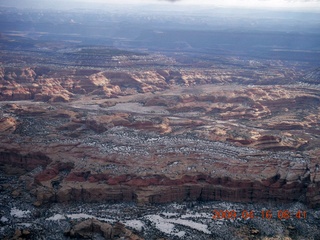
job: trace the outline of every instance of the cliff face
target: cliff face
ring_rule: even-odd
[[[304,163],[297,163],[268,161],[258,164],[237,164],[237,167],[229,164],[213,164],[213,169],[230,169],[224,173],[217,173],[209,175],[205,172],[196,174],[180,175],[179,178],[174,178],[163,175],[154,175],[144,176],[130,175],[92,174],[89,172],[73,172],[60,183],[60,189],[48,193],[48,188],[39,188],[36,193],[39,202],[45,202],[56,201],[61,202],[83,201],[86,202],[109,201],[113,202],[130,201],[135,201],[141,203],[166,203],[174,201],[194,201],[198,200],[202,201],[215,200],[245,202],[266,202],[270,201],[275,202],[288,202],[301,201],[306,203],[313,207],[318,206],[319,192],[319,180],[316,176],[318,171],[313,163],[311,166]],[[45,185],[45,181],[40,181],[40,184]]]
[[[30,188],[31,192],[36,196],[37,200],[36,204],[55,202],[67,203],[76,201],[89,202],[109,201],[110,202],[135,201],[139,203],[166,203],[174,201],[204,201],[215,200],[243,202],[289,202],[300,201],[306,203],[311,207],[319,206],[319,188],[320,184],[318,159],[311,159],[311,163],[287,161],[279,159],[258,160],[238,161],[227,159],[221,162],[212,162],[209,170],[201,172],[183,171],[177,177],[173,172],[165,174],[149,174],[143,173],[118,175],[113,171],[106,173],[95,173],[91,171],[80,171],[76,169],[79,163],[58,162],[48,166],[50,159],[42,154],[35,154],[23,155],[11,152],[0,152],[0,163],[31,170],[42,165],[44,170],[34,176],[34,184]],[[155,166],[153,170],[159,172],[164,168]],[[129,160],[127,164],[129,168],[134,169]]]
[[[1,70],[0,147],[0,159],[1,169],[9,174],[16,173],[25,174],[26,189],[36,198],[35,205],[51,202],[62,202],[135,201],[141,203],[158,203],[194,200],[218,200],[248,202],[268,201],[281,202],[301,201],[312,207],[320,206],[319,152],[319,96],[317,87],[308,86],[248,86],[232,84],[218,85],[212,82],[229,82],[230,78],[216,78],[217,73],[212,70],[156,70],[131,72],[87,70],[64,70],[57,73],[49,69],[29,68],[19,70],[6,68]],[[32,101],[7,102],[7,100],[28,100]]]

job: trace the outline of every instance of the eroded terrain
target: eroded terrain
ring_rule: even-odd
[[[48,11],[45,15],[29,10],[5,9],[0,14],[2,22],[0,40],[0,239],[65,239],[86,237],[94,239],[196,239],[251,239],[319,239],[320,173],[320,139],[319,48],[317,20],[307,29],[302,21],[296,26],[288,19],[282,24],[289,24],[290,31],[285,30],[285,25],[278,31],[263,30],[244,23],[252,21],[251,16],[237,23],[228,31],[221,30],[224,23],[204,17],[197,20],[189,28],[183,25],[185,18],[172,13],[167,19],[171,23],[179,19],[178,24],[165,27],[160,20],[155,21],[153,13],[145,13],[149,18],[137,15],[74,13]],[[240,214],[236,219],[211,219],[214,209],[227,210],[255,210],[256,218],[243,219]],[[277,211],[290,210],[290,217],[278,218]],[[269,209],[274,216],[269,219],[262,218],[260,213]],[[108,31],[115,26],[120,28],[116,31]],[[140,23],[148,18],[146,26]],[[225,20],[224,10],[219,13]],[[296,215],[300,210],[306,215]],[[259,18],[258,25],[265,20]],[[306,34],[296,31],[296,27]]]
[[[75,81],[73,76],[63,75],[64,81],[45,75],[33,78],[32,68],[15,71],[4,69],[2,82],[6,85],[11,84],[10,91],[7,87],[2,93],[1,112],[1,159],[2,171],[7,174],[21,174],[22,187],[15,190],[3,183],[2,191],[12,190],[13,197],[20,199],[26,190],[29,195],[27,202],[39,207],[52,203],[134,202],[138,205],[190,201],[203,201],[254,202],[278,204],[282,203],[299,202],[313,208],[318,207],[320,198],[319,187],[319,94],[318,86],[302,83],[286,85],[246,85],[228,82],[229,77],[222,81],[217,81],[209,74],[197,75],[189,70],[187,76],[182,72],[178,75],[166,70],[148,71],[141,73],[104,72],[94,73]],[[51,84],[49,89],[41,81]],[[35,88],[38,92],[33,94]]]

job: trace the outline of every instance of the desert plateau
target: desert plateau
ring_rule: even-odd
[[[320,44],[320,19],[316,13],[310,13],[305,21],[314,20],[307,26],[294,11],[282,13],[262,10],[252,16],[249,9],[234,16],[224,8],[213,9],[214,14],[209,16],[209,10],[188,8],[180,2],[157,2],[140,8],[133,4],[124,9],[113,3],[105,12],[79,8],[71,10],[33,8],[9,7],[4,2],[0,17],[0,239],[173,239],[283,239],[287,240],[320,239]],[[275,31],[280,16],[284,19]]]

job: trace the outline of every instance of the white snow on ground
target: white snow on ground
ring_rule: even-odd
[[[95,216],[82,213],[78,213],[80,214],[71,214],[65,215],[69,218],[74,219],[85,219],[96,218]]]
[[[19,223],[18,226],[27,227],[28,228],[32,226],[32,224],[28,223]]]
[[[145,226],[143,222],[139,220],[129,220],[121,222],[126,226],[136,229],[138,231],[142,231],[142,228]]]
[[[180,231],[176,233],[173,234],[179,237],[183,237],[185,235],[185,231]]]
[[[98,217],[95,219],[102,221],[110,223],[114,223],[118,221],[117,220],[106,218],[102,218]]]
[[[173,224],[177,224],[181,225],[197,230],[207,234],[211,234],[212,233],[208,230],[208,226],[204,224],[194,222],[194,221],[179,219],[166,219],[161,217],[157,215],[147,215],[146,218],[154,223],[155,223],[157,229],[158,229],[163,232],[168,234],[180,236],[180,237],[184,235],[186,233],[181,231],[177,233],[173,230],[175,230],[175,225]]]
[[[167,217],[177,216],[179,214],[177,213],[163,212],[162,214]]]
[[[154,223],[156,228],[164,233],[180,237],[183,237],[186,233],[185,231],[181,231],[175,226],[177,225],[184,226],[202,232],[206,234],[212,234],[209,230],[207,225],[190,220],[185,219],[188,218],[203,218],[207,219],[213,217],[207,213],[185,214],[180,217],[179,218],[177,213],[168,212],[164,212],[160,215],[146,215],[144,218]],[[66,218],[75,219],[89,219],[94,218],[98,220],[107,222],[112,223],[116,222],[116,220],[112,219],[103,218],[88,214],[82,213],[77,214],[67,214],[63,215],[61,214],[57,214],[53,216],[45,219],[51,221],[65,220]],[[137,230],[137,231],[141,231],[145,227],[145,223],[143,221],[135,219],[123,221],[123,224],[127,226]],[[160,217],[164,215],[166,217]]]
[[[185,214],[180,217],[183,218],[201,218],[210,219],[212,218],[212,214],[206,213],[195,213],[193,214]]]
[[[211,234],[211,232],[207,229],[208,227],[207,225],[199,223],[197,223],[193,221],[180,219],[167,219],[172,223],[174,223],[186,226],[194,229],[205,233],[207,234]]]
[[[18,218],[22,218],[29,217],[27,216],[31,213],[28,209],[27,211],[20,210],[16,208],[12,208],[10,214],[12,216]]]
[[[176,209],[182,209],[183,207],[183,205],[175,203],[171,204],[172,207]]]
[[[9,220],[9,219],[3,216],[2,216],[0,220],[2,223],[8,222]]]
[[[148,215],[144,217],[146,218],[154,223],[156,228],[163,232],[171,235],[175,235],[180,237],[184,236],[185,232],[182,231],[178,232],[177,231],[175,228],[174,224],[171,223],[167,220],[169,219],[165,219],[157,215]]]
[[[46,220],[53,221],[63,220],[67,218],[65,216],[60,214],[57,214],[51,217],[46,219]]]
[[[89,219],[93,218],[102,221],[108,222],[112,223],[117,221],[113,219],[112,219],[97,217],[96,216],[82,213],[78,214],[67,214],[65,215],[57,214],[53,216],[46,219],[47,220],[52,221],[65,220],[66,218],[75,219]]]
[[[226,202],[222,202],[217,205],[220,207],[218,208],[227,210],[234,209],[234,204],[232,203]]]

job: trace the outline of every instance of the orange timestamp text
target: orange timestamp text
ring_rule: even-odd
[[[306,219],[307,217],[307,212],[305,211],[299,210],[295,212],[291,212],[288,210],[278,210],[275,212],[270,211],[272,210],[261,210],[260,212],[252,210],[244,210],[240,212],[242,213],[235,211],[237,210],[214,210],[213,209],[212,214],[213,212],[212,219],[216,220],[227,219],[231,219],[235,220],[237,218],[241,218],[246,220],[249,219],[253,219],[257,217],[261,217],[263,219],[268,219],[277,218],[281,220],[287,220],[291,218],[302,219]]]

